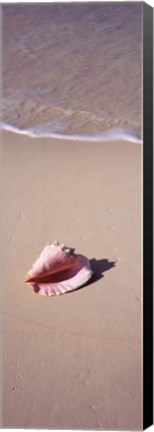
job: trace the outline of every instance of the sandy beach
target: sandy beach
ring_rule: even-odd
[[[3,274],[2,306],[3,318],[3,349],[2,428],[67,429],[119,429],[140,430],[142,426],[142,370],[141,309],[142,305],[141,256],[141,161],[142,149],[140,145],[128,142],[77,142],[40,138],[32,138],[9,132],[2,132],[3,201],[2,242]],[[88,257],[95,272],[93,278],[88,285],[76,291],[56,297],[44,297],[34,293],[32,289],[23,282],[25,275],[45,245],[55,240],[62,242]]]

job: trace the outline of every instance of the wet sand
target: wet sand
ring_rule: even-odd
[[[141,255],[141,159],[142,147],[129,142],[76,142],[28,137],[7,132],[2,133],[3,158],[3,221],[2,225],[3,239],[2,249],[3,257],[3,286],[2,295],[3,317],[3,382],[2,427],[8,428],[73,429],[127,429],[131,430],[142,429],[142,369],[141,310],[142,306]],[[35,294],[31,288],[23,283],[23,279],[36,257],[47,243],[57,240],[75,248],[77,252],[84,254],[91,260],[95,275],[88,285],[74,292],[57,297],[43,297]]]

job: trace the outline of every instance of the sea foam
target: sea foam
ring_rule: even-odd
[[[92,134],[74,134],[56,133],[51,131],[47,131],[44,127],[44,126],[35,127],[27,129],[22,129],[12,125],[5,122],[1,122],[0,124],[0,128],[3,130],[7,130],[12,132],[29,136],[33,138],[41,138],[45,137],[48,138],[63,139],[79,141],[91,141],[95,142],[97,141],[101,142],[106,141],[120,141],[118,140],[130,141],[138,144],[142,144],[143,140],[139,135],[135,134],[124,128],[118,128],[118,127],[107,130],[100,133]]]

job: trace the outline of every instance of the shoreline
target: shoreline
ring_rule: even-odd
[[[2,130],[1,137],[2,144],[3,180],[2,188],[3,206],[3,237],[2,241],[3,263],[2,321],[3,327],[3,382],[2,427],[7,428],[59,429],[130,430],[142,430],[142,349],[141,326],[142,320],[141,259],[141,170],[142,146],[136,146],[132,143],[120,141],[99,142],[72,142],[68,140],[56,140],[49,138],[32,138]],[[55,240],[63,241],[67,246],[76,248],[76,252],[87,256],[91,261],[96,277],[81,289],[56,297],[45,297],[35,293],[23,281],[25,275],[47,242]]]
[[[5,130],[9,132],[12,132],[18,134],[24,135],[28,137],[35,138],[44,138],[61,139],[73,141],[91,141],[95,142],[114,141],[128,141],[133,142],[139,144],[143,144],[143,139],[135,133],[130,133],[127,129],[118,127],[109,129],[97,134],[74,134],[70,135],[63,133],[63,134],[51,132],[42,132],[42,134],[37,132],[37,128],[25,129],[21,129],[11,125],[4,122],[1,128],[1,131]]]

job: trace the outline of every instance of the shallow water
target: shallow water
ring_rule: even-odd
[[[30,130],[32,135],[48,136],[53,134],[81,136],[98,135],[111,129],[116,137],[119,130],[126,131],[126,135],[142,136],[142,3],[112,3],[108,2],[96,3],[85,3],[16,4],[2,6],[2,61],[3,71],[2,75],[3,109],[3,126],[14,127],[28,132]]]

